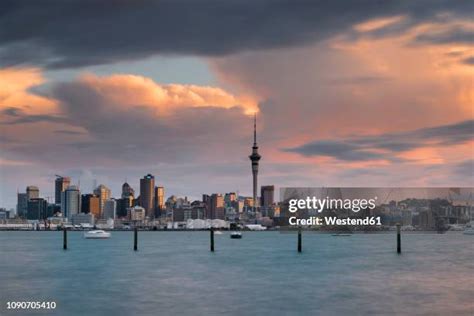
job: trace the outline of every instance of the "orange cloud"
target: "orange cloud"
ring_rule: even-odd
[[[36,68],[6,68],[4,69],[0,69],[0,109],[8,108],[9,107],[18,108],[29,114],[35,114],[55,111],[57,106],[57,101],[44,97],[36,95],[27,90],[31,88],[43,84],[45,81],[40,69]]]
[[[166,114],[183,107],[213,107],[229,109],[235,107],[241,107],[246,114],[252,114],[258,111],[258,104],[257,100],[249,96],[242,95],[238,96],[233,95],[218,87],[175,84],[161,85],[148,78],[142,76],[121,74],[102,77],[90,74],[86,74],[81,77],[79,81],[91,87],[104,98],[111,101],[115,104],[127,106],[148,106],[152,107],[160,114]]]

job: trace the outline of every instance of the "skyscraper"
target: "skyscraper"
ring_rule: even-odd
[[[126,182],[122,185],[122,193],[121,197],[124,198],[132,197],[133,199],[135,193],[133,188]]]
[[[28,201],[27,194],[25,193],[17,193],[17,215],[21,217],[26,217],[27,213]]]
[[[144,208],[147,216],[150,218],[154,218],[154,196],[155,180],[153,175],[149,174],[140,179],[140,206]]]
[[[254,205],[253,207],[255,212],[257,211],[258,207],[257,193],[258,187],[258,174],[259,160],[261,159],[261,155],[259,155],[258,150],[257,140],[256,133],[256,115],[255,113],[254,120],[254,141],[252,149],[252,154],[248,157],[251,161],[253,180],[253,195]]]
[[[63,212],[63,216],[69,219],[74,215],[80,213],[81,209],[81,195],[78,187],[72,185],[62,192],[61,197],[61,211]]]
[[[64,177],[56,175],[55,186],[55,204],[57,205],[61,205],[61,193],[70,185],[71,179],[68,177]]]
[[[42,220],[47,218],[47,217],[52,215],[53,214],[48,214],[48,204],[46,200],[41,198],[32,198],[28,200],[28,204],[26,218],[29,220]]]
[[[93,214],[95,218],[99,218],[100,214],[100,198],[97,196],[93,194],[86,194],[81,196],[81,213],[85,213],[86,214],[91,213]]]
[[[99,198],[99,205],[100,215],[102,214],[104,207],[105,201],[109,199],[111,196],[111,192],[109,188],[102,184],[101,184],[94,190],[94,194],[98,196]],[[95,218],[100,218],[100,216],[99,216]]]
[[[224,197],[220,194],[211,194],[209,201],[208,199],[209,207],[210,219],[225,219],[225,218]]]
[[[34,186],[27,186],[26,190],[27,198],[28,200],[35,199],[39,198],[39,191],[38,187]]]
[[[261,186],[261,206],[265,208],[271,207],[274,203],[274,187],[273,185],[270,185],[266,186]]]
[[[128,213],[128,209],[132,207],[133,207],[134,200],[132,196],[128,196],[130,197],[124,197],[120,199],[116,200],[117,204],[116,211],[116,217],[121,218],[126,217]]]
[[[103,219],[115,219],[116,213],[117,203],[115,199],[108,199],[107,201],[106,199],[104,206],[104,210],[102,216]]]
[[[164,187],[158,186],[156,187],[155,188],[155,212],[157,216],[161,216],[165,208],[164,191]]]

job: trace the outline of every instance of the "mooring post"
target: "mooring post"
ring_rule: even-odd
[[[212,226],[210,229],[210,251],[213,252],[214,252],[214,229]]]
[[[397,253],[400,254],[401,252],[401,227],[400,223],[397,223]]]
[[[134,229],[134,251],[137,251],[138,247],[138,229],[136,226]]]
[[[67,250],[67,231],[66,227],[63,227],[63,249],[66,250]]]
[[[298,252],[301,253],[302,251],[302,231],[300,226],[298,229],[298,244],[297,249],[298,247]]]

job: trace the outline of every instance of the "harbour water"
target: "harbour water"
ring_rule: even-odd
[[[230,239],[228,232],[216,236],[215,253],[209,252],[209,232],[139,232],[138,252],[133,252],[133,232],[113,232],[109,240],[83,240],[81,232],[68,232],[68,251],[62,251],[62,232],[0,232],[0,315],[46,314],[67,315],[212,315],[220,314],[237,315],[245,314],[298,315],[472,315],[474,310],[474,238],[460,233],[434,234],[402,234],[402,255],[397,255],[395,234],[356,234],[349,237],[335,237],[328,234],[303,233],[303,253],[296,252],[296,234],[285,234],[277,232],[243,232],[243,239]],[[6,301],[56,301],[56,310],[6,311]]]

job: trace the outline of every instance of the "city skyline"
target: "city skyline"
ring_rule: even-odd
[[[258,181],[261,185],[294,186],[474,186],[474,123],[472,79],[474,75],[473,2],[425,1],[398,1],[382,6],[378,1],[329,3],[283,2],[277,6],[270,1],[223,3],[215,6],[203,3],[116,3],[105,10],[97,3],[83,8],[79,3],[33,3],[20,1],[1,3],[0,39],[0,206],[15,208],[17,191],[36,184],[46,196],[54,196],[54,174],[69,176],[89,191],[95,183],[107,184],[115,195],[127,178],[135,189],[141,176],[151,173],[165,186],[168,194],[198,198],[204,192],[237,191],[246,196],[253,194],[248,171],[248,148],[254,112],[258,115],[259,154],[266,158],[259,171]]]
[[[93,180],[91,191],[81,191],[79,178],[76,186],[69,176],[62,176],[55,174],[54,189],[54,197],[50,193],[42,194],[40,197],[50,204],[62,205],[62,199],[64,191],[71,187],[73,189],[83,193],[79,198],[92,196],[100,198],[97,213],[102,214],[105,202],[110,199],[116,199],[112,192],[107,186],[102,183],[97,186],[97,179]],[[153,217],[152,213],[154,213],[156,208],[159,204],[161,209],[166,199],[163,184],[155,186],[155,176],[149,173],[139,179],[139,205],[143,206],[148,216]],[[257,117],[255,112],[253,120],[253,137],[252,154],[248,157],[251,161],[252,185],[252,196],[255,209],[259,207],[258,186],[258,167],[261,157],[258,153],[257,136]],[[20,193],[19,187],[17,190],[17,203],[13,209],[18,213],[19,208],[23,208],[20,204],[21,196],[25,195],[26,200],[33,198],[40,198],[39,187],[29,184],[26,188],[26,193]],[[125,179],[122,185],[121,198],[131,195],[134,196],[134,190]],[[267,187],[275,188],[272,184],[271,186],[262,186],[262,188]],[[198,201],[198,197],[189,196]],[[78,207],[78,211],[81,212],[82,207]],[[34,196],[29,192],[34,190]],[[209,193],[201,192],[201,195]],[[177,195],[173,194],[168,197],[176,196]],[[189,195],[183,195],[187,198]],[[222,195],[222,192],[217,193]]]

